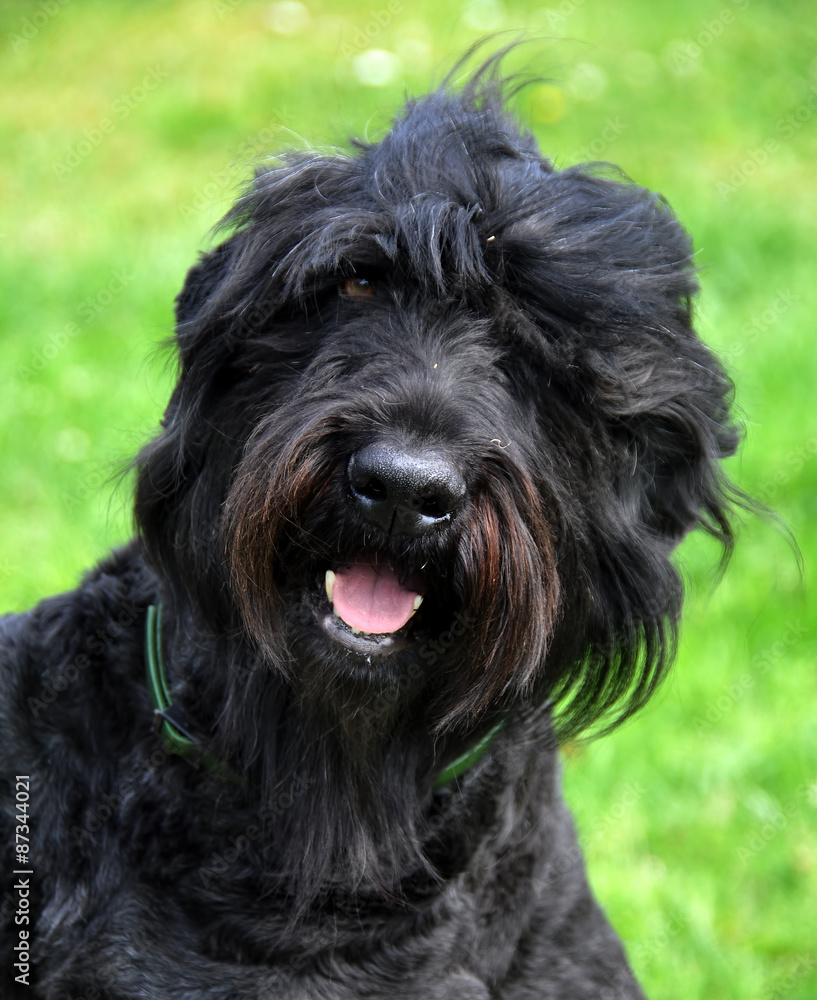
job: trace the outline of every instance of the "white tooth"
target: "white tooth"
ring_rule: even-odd
[[[415,612],[419,609],[423,601],[423,596],[418,594],[415,598],[413,604],[413,608]]]
[[[327,597],[331,604],[333,598],[333,592],[336,576],[334,572],[327,569],[325,577],[325,589]]]

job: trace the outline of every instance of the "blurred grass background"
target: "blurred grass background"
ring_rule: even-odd
[[[746,426],[746,444],[730,471],[741,486],[773,507],[791,527],[804,554],[804,574],[779,530],[761,521],[748,521],[725,579],[712,587],[716,552],[701,539],[687,541],[680,554],[690,586],[682,649],[676,671],[652,706],[618,733],[566,758],[567,791],[582,830],[592,879],[651,997],[814,1000],[817,990],[817,727],[815,716],[814,558],[817,553],[817,382],[815,249],[817,224],[817,16],[807,0],[692,0],[672,7],[639,0],[564,0],[549,7],[517,0],[263,3],[247,0],[3,2],[0,12],[0,395],[0,609],[23,609],[48,593],[74,586],[81,571],[130,534],[129,483],[116,486],[118,470],[156,427],[172,381],[172,366],[157,348],[172,327],[172,301],[210,226],[222,215],[259,156],[296,144],[339,145],[351,134],[377,136],[406,93],[421,93],[471,41],[488,32],[519,28],[545,39],[514,58],[550,78],[519,97],[518,110],[560,166],[590,158],[617,161],[635,180],[663,192],[693,235],[703,273],[698,329],[727,359]]]

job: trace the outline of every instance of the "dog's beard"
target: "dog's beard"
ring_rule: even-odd
[[[281,409],[258,427],[246,448],[225,506],[225,548],[231,565],[233,593],[247,634],[255,643],[263,668],[245,677],[232,674],[221,730],[246,767],[256,768],[270,815],[268,876],[296,900],[299,913],[331,888],[399,900],[408,881],[413,888],[435,878],[428,828],[432,781],[444,762],[475,740],[530,688],[543,664],[559,609],[559,586],[551,537],[538,494],[528,476],[500,453],[485,456],[468,504],[445,529],[418,540],[362,528],[349,512],[339,455],[349,455],[349,426],[326,413],[293,434]],[[383,637],[336,638],[338,627],[321,624],[334,611],[324,588],[327,570],[361,559],[383,565],[423,593],[422,606],[404,627],[391,653],[379,651]],[[296,807],[276,815],[274,802],[291,787],[304,791]]]

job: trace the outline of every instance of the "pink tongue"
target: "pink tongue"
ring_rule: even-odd
[[[390,633],[398,630],[407,623],[412,614],[417,593],[402,586],[393,570],[385,565],[376,566],[366,563],[359,563],[336,570],[333,597],[334,609],[346,624],[361,631],[372,634]]]

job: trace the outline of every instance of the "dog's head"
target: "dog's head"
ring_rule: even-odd
[[[422,700],[437,727],[467,725],[521,698],[558,701],[562,729],[578,729],[603,715],[619,719],[643,704],[668,665],[681,598],[681,584],[669,556],[686,532],[699,525],[729,546],[728,487],[718,465],[738,443],[729,415],[730,386],[718,362],[691,329],[690,301],[696,290],[689,238],[660,196],[581,167],[557,171],[509,116],[489,65],[460,93],[446,87],[409,104],[380,143],[358,144],[351,155],[298,154],[261,173],[225,222],[231,235],[192,269],[178,301],[179,380],[160,436],[141,455],[136,513],[151,556],[167,583],[205,622],[248,636],[272,669],[317,693],[340,678],[359,694],[394,683]]]

